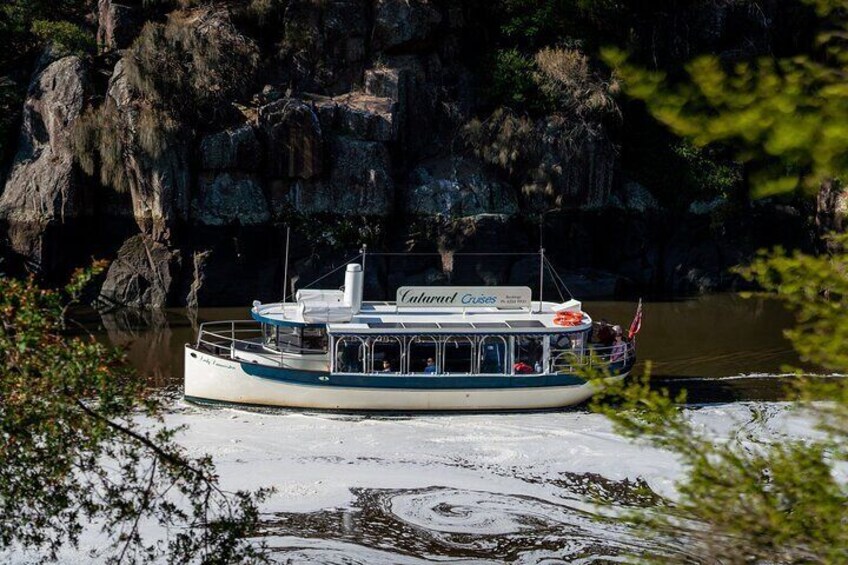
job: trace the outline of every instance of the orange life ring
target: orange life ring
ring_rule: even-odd
[[[583,314],[581,311],[559,311],[555,316],[553,322],[557,325],[569,327],[582,324]]]

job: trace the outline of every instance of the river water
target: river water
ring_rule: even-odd
[[[202,407],[176,400],[166,422],[185,427],[178,439],[191,454],[212,454],[226,489],[274,486],[277,493],[262,507],[263,529],[257,540],[267,543],[276,562],[361,564],[428,563],[610,563],[632,556],[689,559],[686,541],[674,538],[646,540],[615,517],[618,512],[673,497],[682,471],[674,455],[618,437],[607,420],[580,407],[538,413],[415,415],[338,414],[292,410],[250,410]],[[691,391],[687,414],[717,438],[778,440],[810,433],[809,422],[794,416],[782,397],[786,366],[800,363],[782,332],[793,320],[776,301],[722,294],[682,300],[645,303],[643,328],[638,337],[640,364],[651,359],[656,384]],[[182,345],[193,340],[198,322],[248,318],[246,308],[202,309],[193,317],[178,309],[156,314],[89,314],[85,322],[103,339],[126,348],[131,361],[155,387],[178,387],[182,377]],[[598,301],[583,306],[594,317],[627,325],[634,314],[634,303]],[[62,557],[67,562],[88,562],[87,551],[99,551],[96,540]]]

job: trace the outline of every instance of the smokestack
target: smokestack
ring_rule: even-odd
[[[344,301],[345,305],[350,306],[353,314],[359,313],[361,308],[363,294],[364,280],[364,275],[361,264],[353,263],[347,265],[345,277],[344,294]]]

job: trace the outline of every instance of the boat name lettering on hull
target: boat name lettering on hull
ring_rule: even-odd
[[[220,361],[214,358],[206,357],[201,357],[199,362],[216,367],[223,368],[231,370],[235,370],[236,367],[231,363]]]

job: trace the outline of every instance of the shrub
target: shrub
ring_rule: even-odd
[[[614,148],[601,124],[589,121],[583,122],[558,114],[536,119],[500,107],[485,120],[474,119],[463,128],[464,139],[473,152],[484,161],[503,170],[514,184],[520,187],[531,208],[543,210],[568,204],[568,196],[579,198],[592,187],[581,176],[586,167],[611,161]],[[590,154],[599,160],[594,164],[587,163],[584,156]]]
[[[535,99],[538,91],[534,78],[534,65],[532,59],[522,54],[517,49],[499,50],[495,55],[492,73],[492,87],[491,96],[496,100],[508,105],[523,105]]]
[[[91,33],[70,22],[66,21],[34,20],[31,30],[34,36],[38,38],[41,43],[52,45],[60,54],[71,54],[81,55],[95,51],[95,40]]]
[[[559,112],[564,112],[580,118],[590,118],[612,114],[618,116],[620,112],[614,97],[620,91],[617,82],[614,78],[605,79],[591,68],[589,58],[577,49],[544,48],[535,55],[534,60],[537,71],[533,76],[541,91],[547,99],[550,106]]]
[[[82,169],[89,175],[99,174],[100,182],[120,192],[132,190],[137,174],[128,161],[132,156],[141,162],[158,159],[170,149],[180,145],[198,129],[212,127],[228,115],[232,101],[248,94],[252,87],[258,64],[258,52],[254,44],[239,34],[223,12],[202,10],[172,14],[166,24],[148,23],[123,59],[123,76],[130,99],[122,102],[124,108],[109,96],[103,105],[84,114],[75,124],[71,140],[74,153]]]
[[[172,114],[200,123],[220,117],[230,102],[247,96],[254,85],[259,58],[257,47],[236,30],[228,19],[219,12],[205,11],[200,13],[172,14],[166,24],[148,23],[130,49],[126,57],[126,72],[130,85],[144,98],[152,103],[163,107]]]

